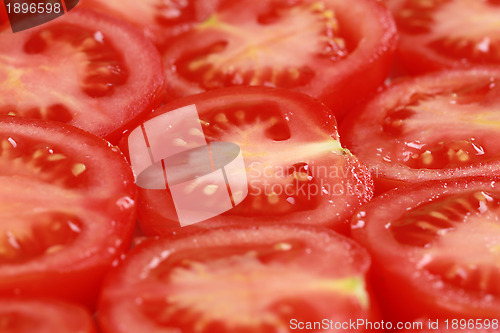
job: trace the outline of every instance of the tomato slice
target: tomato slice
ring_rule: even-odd
[[[187,332],[274,332],[289,331],[295,320],[302,323],[317,321],[326,318],[335,322],[371,318],[371,306],[370,295],[366,288],[365,277],[369,264],[369,258],[364,250],[349,239],[325,229],[313,229],[295,226],[280,225],[218,229],[190,237],[171,239],[161,239],[139,246],[107,277],[99,303],[98,318],[103,333],[178,331]],[[334,329],[325,329],[320,332],[338,332]]]
[[[149,111],[158,105],[163,87],[163,79],[161,60],[154,46],[134,29],[125,24],[89,11],[75,9],[63,16],[39,27],[16,33],[6,30],[0,31],[0,93],[3,97],[0,101],[0,114],[64,122],[86,130],[115,142],[131,122],[143,113]]]
[[[0,299],[0,331],[12,333],[45,333],[49,332],[68,333],[97,333],[91,314],[88,311],[74,304],[51,300],[6,298],[8,299]]]
[[[352,236],[371,252],[374,263],[374,283],[388,315],[398,320],[409,320],[417,317],[438,318],[464,318],[497,319],[500,312],[500,289],[498,283],[500,276],[500,183],[487,179],[472,179],[462,181],[425,183],[419,186],[395,189],[375,199],[361,208],[352,221]]]
[[[375,1],[367,0],[356,0],[354,4],[341,0],[314,1],[310,0],[290,1],[273,0],[259,1],[246,0],[234,2],[224,2],[210,18],[172,40],[162,55],[167,78],[167,100],[221,87],[246,85],[279,87],[295,90],[319,98],[334,110],[337,117],[341,117],[349,108],[378,87],[387,75],[396,41],[396,30],[391,16],[387,10]]]
[[[500,2],[495,0],[388,0],[389,4],[394,14],[400,35],[400,42],[397,54],[398,58],[408,71],[415,73],[448,68],[467,67],[480,64],[489,64],[496,65],[500,64],[500,38],[498,34],[498,25],[500,21]]]
[[[105,141],[78,129],[58,123],[46,122],[9,117],[2,117],[0,124],[0,220],[0,296],[18,295],[25,296],[41,296],[72,300],[90,305],[95,300],[100,281],[110,265],[129,247],[134,227],[136,190],[132,173],[122,154]]]
[[[433,180],[441,180],[471,176],[492,175],[500,175],[500,151],[498,145],[490,139],[499,133],[496,123],[500,120],[497,110],[500,105],[500,71],[493,69],[473,69],[438,73],[406,80],[394,84],[370,101],[363,110],[346,121],[341,127],[347,147],[376,174],[375,180],[377,190],[382,191],[401,184]]]
[[[194,131],[193,135],[204,135],[208,143],[222,141],[235,143],[241,148],[246,170],[249,193],[242,203],[224,214],[190,226],[181,228],[169,190],[139,189],[139,220],[143,231],[149,235],[178,233],[193,229],[209,228],[230,224],[247,224],[259,221],[271,223],[281,222],[328,226],[344,233],[348,232],[348,220],[356,208],[372,197],[372,181],[368,170],[347,150],[342,148],[339,142],[335,121],[326,107],[309,97],[298,93],[273,88],[255,87],[232,87],[204,93],[175,101],[162,107],[147,118],[152,119],[166,112],[194,104],[197,108],[204,134]],[[191,140],[173,142],[173,146],[181,144],[190,149]],[[209,201],[213,192],[207,191],[205,200]],[[186,194],[193,189],[186,187]],[[122,151],[130,151],[126,145]],[[123,141],[129,142],[126,136]]]
[[[144,0],[140,1],[128,0],[80,0],[79,7],[86,7],[131,23],[138,28],[143,31],[144,35],[155,43],[159,48],[165,47],[165,42],[170,38],[183,32],[196,23],[206,20],[222,0],[170,0],[166,1],[158,0]]]

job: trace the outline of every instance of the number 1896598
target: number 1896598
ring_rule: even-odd
[[[63,12],[63,9],[60,3],[47,3],[43,2],[37,3],[17,2],[13,4],[11,3],[7,3],[6,6],[7,11],[10,15],[11,13],[18,14],[26,14],[30,13],[33,14],[56,13],[58,14]]]

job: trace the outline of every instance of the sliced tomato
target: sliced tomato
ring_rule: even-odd
[[[437,318],[462,318],[497,319],[500,312],[500,288],[498,283],[500,276],[500,183],[487,179],[472,179],[453,182],[434,182],[411,187],[396,189],[376,198],[362,207],[352,221],[352,236],[372,254],[374,269],[374,284],[387,315],[395,320],[410,320],[418,317]]]
[[[365,283],[365,276],[369,266],[369,257],[361,247],[349,239],[325,229],[313,229],[301,227],[280,225],[221,229],[213,230],[196,236],[174,239],[160,239],[140,246],[133,251],[122,264],[111,272],[104,285],[99,304],[98,319],[103,333],[148,332],[257,332],[262,333],[269,332],[308,331],[300,326],[327,318],[332,323],[371,318],[371,298]],[[363,330],[337,330],[333,328],[323,328],[315,332],[363,332]]]
[[[163,87],[163,78],[161,61],[155,47],[133,28],[125,24],[89,11],[74,9],[66,15],[35,28],[23,32],[13,33],[7,28],[0,32],[0,93],[3,97],[0,101],[0,114],[64,122],[86,130],[112,141],[118,140],[124,129],[143,113],[151,110],[158,105]]]
[[[208,143],[222,141],[237,144],[241,149],[246,168],[248,195],[239,205],[223,214],[181,229],[170,190],[139,189],[139,220],[144,233],[153,235],[183,232],[190,229],[207,228],[230,224],[250,224],[260,221],[270,223],[280,222],[327,226],[344,233],[348,232],[348,220],[355,209],[372,197],[372,181],[368,170],[347,150],[342,148],[338,138],[335,120],[325,106],[305,95],[275,88],[253,87],[233,87],[208,92],[178,100],[163,106],[146,119],[152,119],[172,110],[195,104],[204,134],[194,130],[191,137],[182,140],[176,139],[172,142],[160,143],[165,147],[170,144],[173,149],[180,145],[187,149],[194,148],[192,139],[204,135]],[[208,187],[204,201],[210,202],[213,192]],[[192,188],[186,186],[186,193],[192,192]],[[129,152],[129,148],[125,146],[122,151]],[[152,159],[151,164],[160,162]],[[125,137],[123,141],[128,142],[129,138]],[[202,183],[196,186],[206,186]]]
[[[500,22],[500,2],[496,0],[387,0],[394,14],[400,35],[400,41],[398,51],[398,60],[410,71],[415,73],[448,68],[467,67],[479,64],[485,64],[500,65],[500,37],[498,33],[498,26]]]
[[[469,176],[500,175],[500,148],[491,138],[498,136],[499,130],[497,124],[500,119],[497,110],[500,105],[500,71],[496,69],[475,69],[445,72],[409,79],[396,83],[374,98],[358,113],[342,124],[343,138],[347,146],[360,160],[368,165],[374,173],[377,191],[382,191],[398,185],[431,180],[442,180]]]
[[[143,31],[144,35],[154,42],[160,48],[165,47],[165,43],[168,39],[185,31],[198,22],[206,20],[217,7],[218,3],[223,0],[144,0],[140,1],[128,0],[81,0],[79,6],[87,7],[107,15],[113,16],[122,20],[127,21]]]
[[[102,277],[112,263],[129,247],[134,227],[136,190],[132,173],[122,154],[105,141],[76,128],[58,123],[3,117],[0,121],[0,218],[0,296],[42,296],[72,300],[90,305],[95,300]]]
[[[210,18],[172,40],[163,54],[164,65],[168,79],[166,100],[228,86],[268,86],[292,89],[320,99],[333,109],[337,117],[341,117],[349,108],[378,87],[387,76],[396,42],[396,29],[391,16],[385,8],[375,1],[367,0],[357,0],[353,3],[342,0],[329,0],[321,1],[303,0],[297,1],[265,0],[259,1],[225,1]]]
[[[0,299],[0,331],[11,333],[47,333],[51,332],[66,333],[97,333],[91,314],[87,310],[74,304],[51,300],[43,300],[8,298],[6,299]]]

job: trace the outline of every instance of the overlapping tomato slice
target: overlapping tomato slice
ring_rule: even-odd
[[[327,108],[310,97],[297,93],[274,88],[252,87],[232,87],[209,92],[178,100],[162,107],[147,118],[151,120],[167,112],[191,105],[197,108],[203,134],[195,128],[187,132],[195,138],[204,137],[208,143],[221,141],[237,144],[241,149],[245,165],[248,194],[241,204],[223,214],[185,228],[180,227],[176,209],[169,190],[151,189],[139,189],[139,219],[143,231],[150,235],[178,233],[192,229],[207,228],[231,224],[251,224],[257,222],[273,223],[277,222],[327,226],[344,233],[348,231],[346,223],[353,211],[372,197],[372,182],[368,170],[347,150],[340,145],[334,118]],[[189,145],[198,140],[178,139],[158,144],[168,147],[195,148]],[[214,192],[209,183],[204,190],[206,195],[202,200],[211,202]],[[188,196],[194,189],[187,186],[183,191]],[[173,124],[164,131],[176,131]],[[161,161],[152,159],[151,164]],[[196,186],[206,186],[202,182]],[[124,151],[130,153],[127,146]]]
[[[449,68],[468,67],[483,64],[498,65],[500,61],[500,38],[498,34],[498,26],[500,22],[500,3],[496,0],[389,0],[387,1],[393,12],[400,35],[400,42],[398,50],[398,58],[409,72],[415,73]]]
[[[397,320],[407,320],[419,317],[450,319],[459,318],[496,319],[500,310],[500,290],[497,283],[500,276],[500,226],[499,222],[500,206],[500,186],[498,182],[488,178],[481,178],[450,182],[425,183],[417,187],[400,188],[386,193],[361,208],[352,222],[353,237],[368,249],[374,259],[374,281],[380,300],[384,303],[387,317]]]
[[[375,1],[357,0],[352,4],[345,1],[333,0],[322,1],[308,0],[292,1],[270,0],[256,1],[224,1],[210,17],[170,41],[163,52],[163,59],[167,78],[167,100],[227,86],[269,86],[291,89],[319,98],[332,108],[337,117],[342,117],[351,107],[377,88],[386,78],[396,42],[396,36],[394,23],[388,11]]]
[[[134,119],[158,105],[163,86],[162,66],[157,52],[153,45],[134,29],[123,23],[89,11],[75,9],[63,16],[38,27],[17,33],[4,29],[0,35],[0,114],[48,120],[54,120],[70,124],[111,140],[116,140]]]
[[[141,245],[132,252],[125,261],[110,274],[104,286],[99,305],[98,318],[103,333],[148,332],[249,332],[272,332],[289,331],[291,326],[327,319],[334,323],[360,319],[373,319],[373,304],[365,282],[365,277],[369,264],[369,258],[363,249],[349,239],[324,229],[315,229],[293,226],[262,226],[256,227],[246,227],[212,230],[199,235],[177,239],[159,239]],[[350,330],[336,330],[333,323],[331,328],[325,328],[324,332],[337,332]],[[349,332],[365,332],[362,328]]]
[[[135,202],[136,190],[130,168],[122,155],[105,141],[78,129],[58,123],[1,117],[0,125],[0,296],[42,296],[72,300],[91,305],[95,300],[102,277],[111,265],[129,246],[135,223]]]
[[[494,139],[499,133],[498,123],[500,119],[497,110],[500,105],[500,89],[499,85],[500,73],[496,68],[478,68],[471,70],[461,70],[439,73],[408,79],[395,83],[370,101],[359,114],[352,117],[342,124],[343,139],[350,150],[372,169],[379,192],[403,183],[414,183],[430,180],[439,180],[482,175],[497,176],[500,171],[500,150]]]

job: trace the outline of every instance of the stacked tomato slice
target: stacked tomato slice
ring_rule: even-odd
[[[371,168],[380,192],[399,185],[432,180],[440,180],[480,175],[500,176],[500,149],[493,139],[500,133],[497,125],[499,118],[497,110],[500,105],[500,71],[492,68],[476,68],[476,69],[441,72],[404,80],[393,84],[365,105],[362,110],[343,123],[343,138],[352,152]]]
[[[310,97],[290,91],[259,87],[233,87],[205,93],[181,99],[163,106],[146,119],[153,119],[169,111],[195,104],[201,121],[203,133],[189,130],[194,136],[201,135],[209,142],[234,142],[241,148],[247,171],[248,194],[242,203],[226,213],[188,227],[181,228],[169,190],[140,189],[139,220],[143,231],[149,235],[167,235],[231,224],[251,224],[257,222],[277,223],[286,222],[329,227],[343,233],[349,233],[348,221],[355,209],[372,197],[372,182],[369,171],[347,150],[340,145],[334,119],[327,108]],[[174,139],[173,145],[183,145],[190,149],[188,137],[183,140]],[[128,153],[129,136],[125,136],[123,150]],[[190,194],[194,189],[189,185],[183,191]],[[203,200],[211,200],[211,191],[207,195]]]
[[[0,296],[33,296],[56,297],[92,305],[96,298],[101,279],[111,264],[129,247],[134,227],[136,190],[130,169],[122,155],[105,141],[85,132],[64,124],[6,117],[0,119],[0,195],[2,204],[0,208],[1,223],[0,228]]]
[[[425,183],[416,188],[400,188],[377,198],[359,210],[352,223],[354,238],[370,250],[374,261],[374,280],[389,317],[413,319],[419,316],[433,318],[469,318],[496,319],[500,310],[500,290],[497,282],[500,277],[499,256],[500,243],[499,220],[499,183],[488,179],[438,183]]]
[[[64,122],[86,130],[115,142],[127,128],[142,114],[158,106],[164,80],[160,59],[153,45],[139,33],[124,23],[88,11],[75,9],[66,15],[38,27],[14,34],[7,27],[0,31],[0,114]]]
[[[300,326],[327,318],[335,323],[358,319],[373,320],[373,306],[366,284],[365,277],[369,264],[369,258],[365,250],[351,240],[327,230],[284,225],[274,226],[252,226],[208,231],[197,236],[172,240],[160,239],[142,244],[129,255],[126,262],[109,275],[102,294],[99,315],[99,322],[104,333],[179,331],[186,332],[273,332],[288,331],[290,325]],[[324,332],[336,331],[333,325],[331,329],[323,328]],[[361,329],[349,332],[366,332]]]

